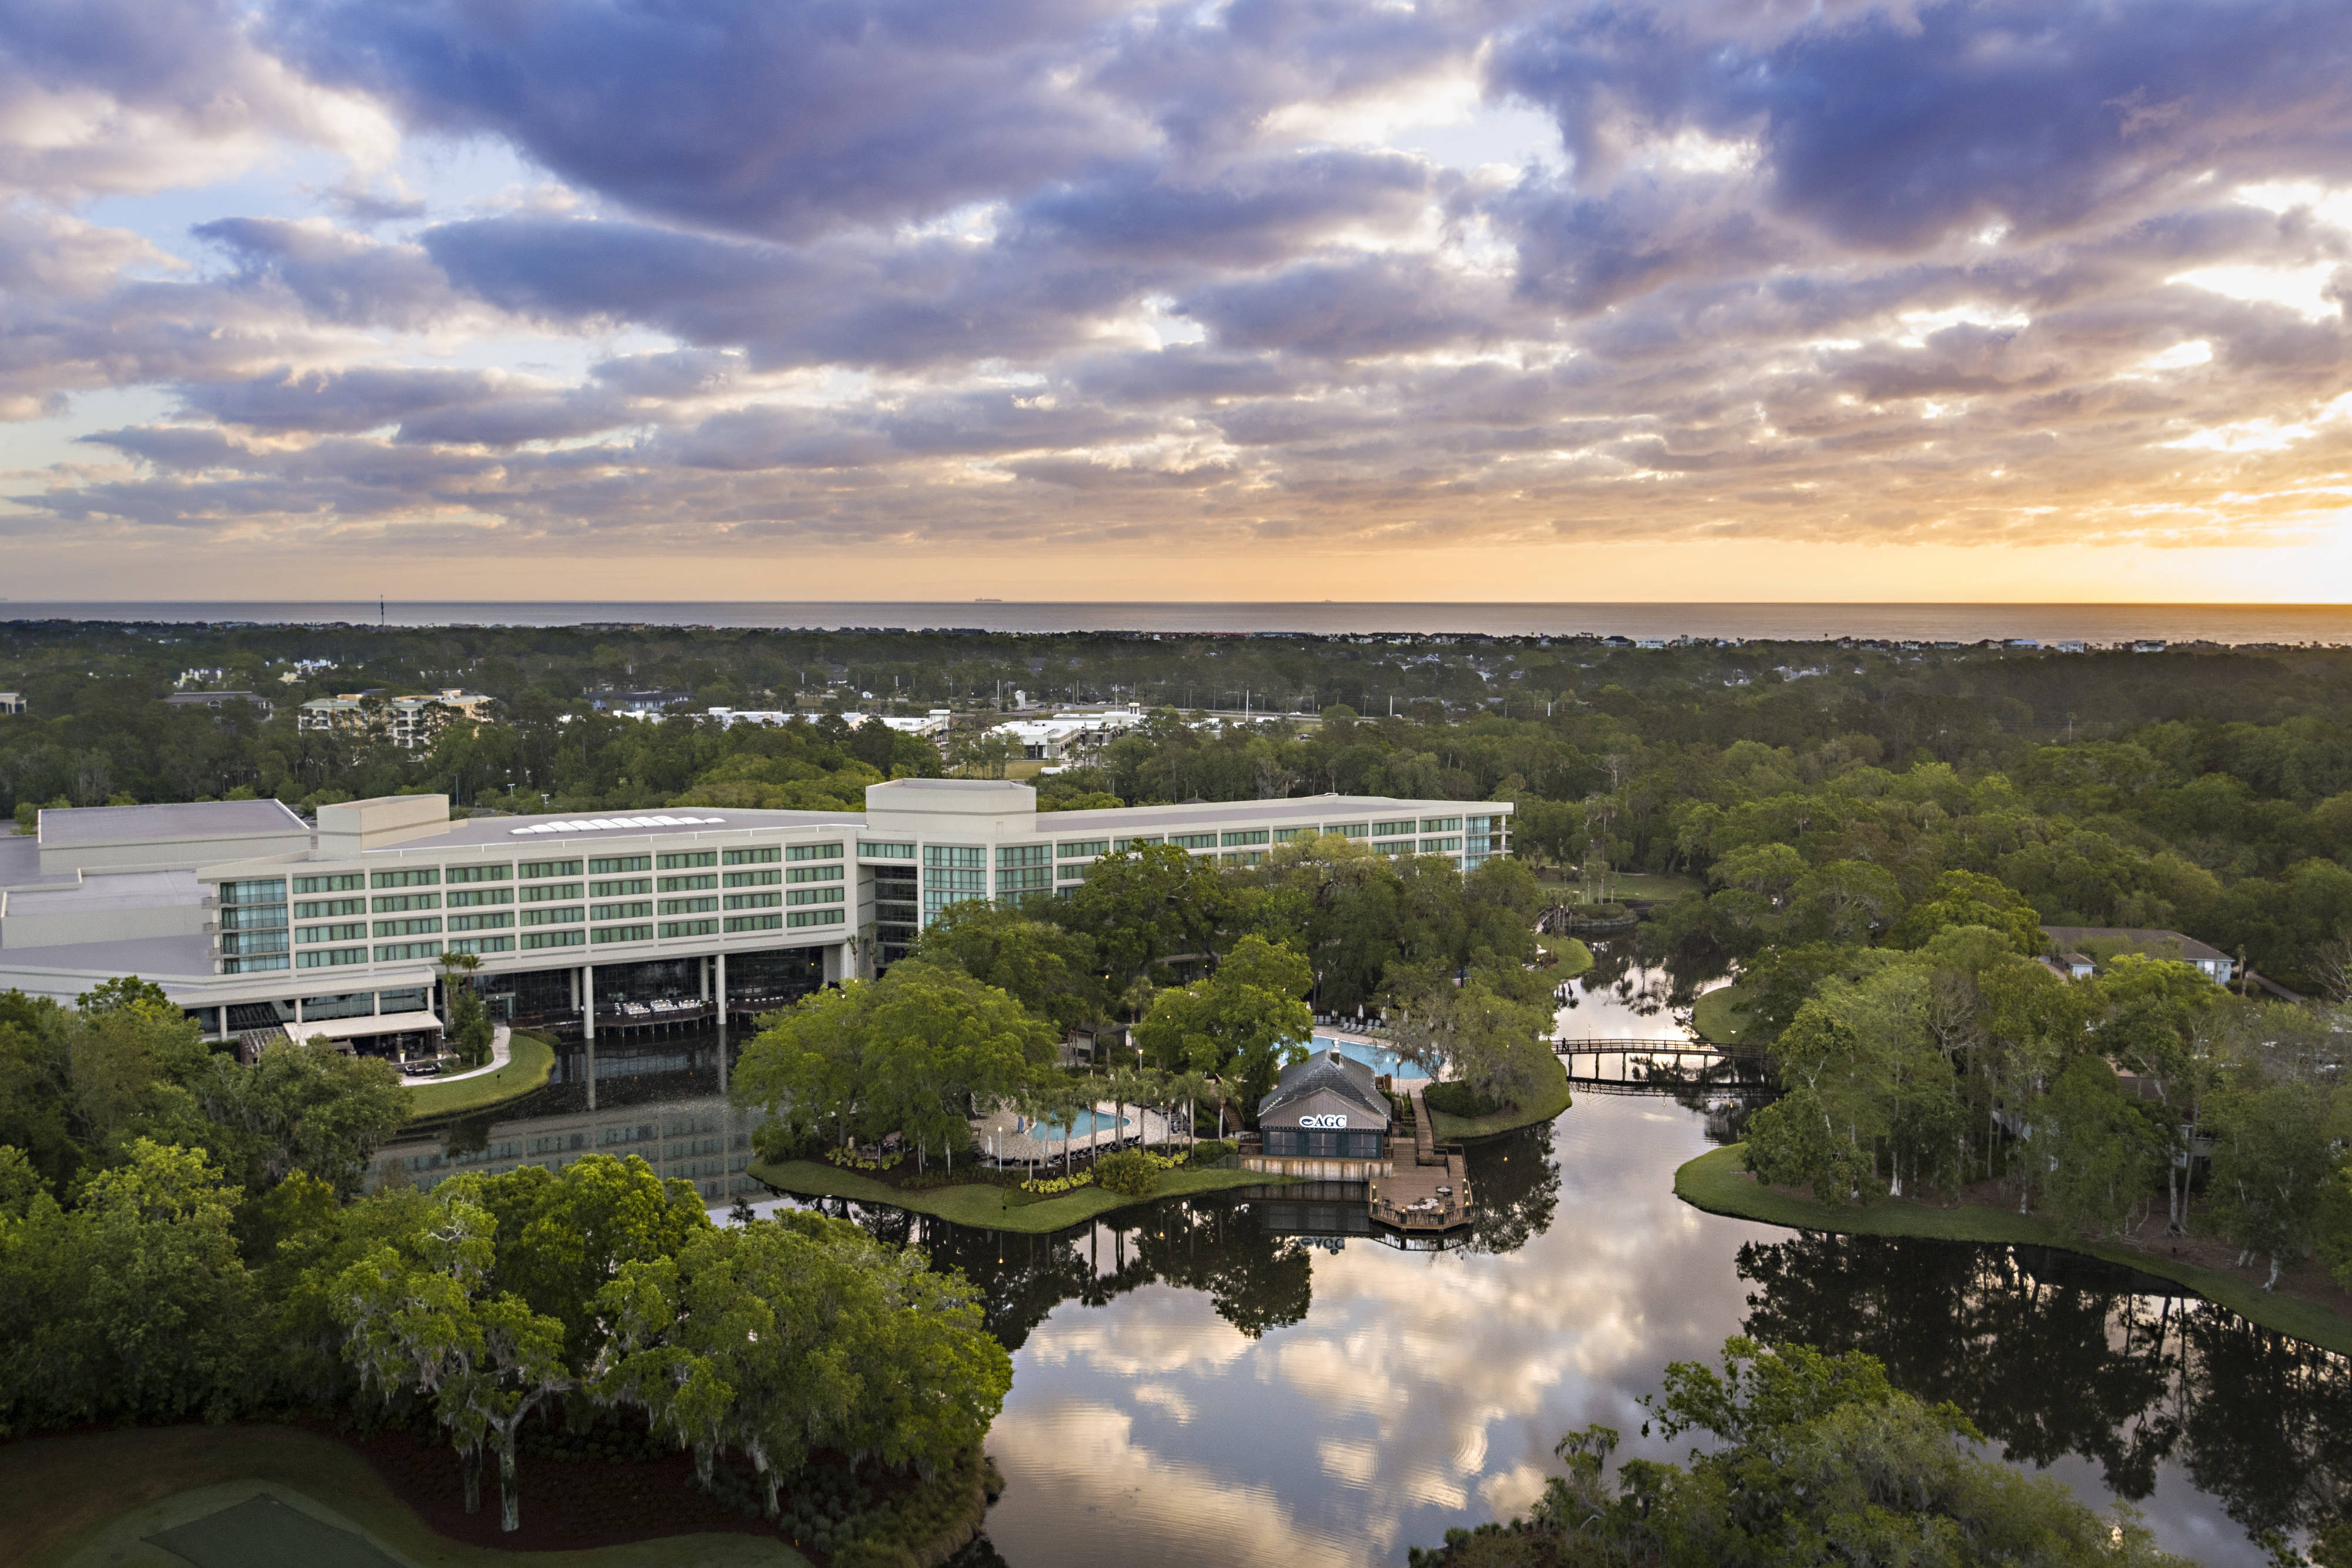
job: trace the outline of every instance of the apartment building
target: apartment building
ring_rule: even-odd
[[[457,688],[446,688],[437,693],[386,698],[375,694],[355,693],[310,700],[301,705],[297,718],[298,730],[344,733],[359,738],[379,738],[404,749],[429,747],[446,725],[458,716],[476,721],[485,720],[491,698]]]
[[[160,983],[217,1039],[271,1025],[410,1013],[427,1003],[445,951],[475,955],[482,988],[509,1017],[574,1021],[593,1037],[600,1010],[653,1001],[781,999],[884,966],[905,953],[924,924],[953,903],[1071,892],[1099,856],[1161,842],[1226,863],[1250,864],[1300,836],[1332,832],[1389,855],[1443,855],[1466,872],[1507,851],[1510,804],[1336,796],[1038,813],[1034,789],[1015,781],[907,779],[869,787],[862,812],[683,809],[626,815],[449,818],[446,796],[400,796],[321,807],[315,828],[274,800],[43,810],[35,836],[0,838],[0,985],[68,1000],[106,977],[134,973]]]

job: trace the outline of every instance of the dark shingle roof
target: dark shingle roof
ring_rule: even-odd
[[[1386,1123],[1391,1107],[1377,1087],[1372,1070],[1333,1051],[1317,1053],[1283,1071],[1275,1089],[1261,1101],[1257,1109],[1260,1119],[1285,1104],[1319,1092],[1329,1092],[1360,1105]]]

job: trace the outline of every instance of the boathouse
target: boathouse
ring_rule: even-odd
[[[1284,1071],[1273,1091],[1257,1105],[1259,1135],[1255,1147],[1245,1139],[1240,1155],[1244,1168],[1327,1180],[1366,1181],[1392,1172],[1388,1143],[1391,1109],[1370,1068],[1333,1050],[1317,1053]]]

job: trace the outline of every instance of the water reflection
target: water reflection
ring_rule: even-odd
[[[625,1046],[602,1046],[594,1054],[594,1110],[589,1107],[588,1052],[576,1041],[558,1051],[556,1070],[546,1089],[499,1112],[428,1123],[381,1148],[371,1168],[370,1186],[381,1186],[396,1168],[421,1187],[466,1170],[495,1175],[531,1164],[555,1170],[589,1154],[642,1155],[663,1176],[691,1180],[710,1207],[767,1193],[746,1171],[757,1114],[737,1110],[720,1092],[719,1051],[730,1049],[713,1030]]]
[[[1696,1039],[1690,1018],[1698,995],[1729,983],[1729,975],[1693,969],[1686,964],[1669,965],[1664,955],[1650,949],[1646,926],[1623,936],[1588,943],[1596,961],[1591,969],[1568,985],[1566,995],[1555,1014],[1555,1035],[1571,1040],[1685,1040]]]
[[[2246,1531],[2305,1529],[2334,1519],[2352,1490],[2352,1379],[2344,1358],[2262,1330],[2160,1280],[2063,1251],[1811,1235],[1740,1248],[1738,1272],[1755,1286],[1746,1323],[1759,1339],[1866,1351],[1886,1362],[1897,1383],[1916,1394],[1958,1403],[2011,1458],[2048,1466],[2074,1455],[2095,1462],[2107,1488],[2128,1500],[2151,1497],[2167,1461],[2178,1461],[2198,1490],[2214,1495]]]
[[[1600,1419],[1627,1433],[1626,1453],[1675,1459],[1680,1446],[1639,1437],[1641,1407],[1668,1359],[1708,1358],[1733,1332],[1868,1349],[1886,1358],[1903,1385],[1974,1410],[1992,1440],[2104,1504],[2112,1494],[2141,1500],[2162,1542],[2210,1563],[2259,1563],[2248,1529],[2314,1517],[2341,1491],[2347,1382],[2341,1360],[2258,1333],[2204,1303],[2136,1292],[2131,1278],[2079,1278],[2067,1257],[1927,1243],[1843,1243],[1699,1214],[1672,1198],[1672,1169],[1707,1145],[1706,1113],[1664,1097],[1586,1099],[1554,1124],[1477,1149],[1475,1186],[1493,1206],[1465,1246],[1443,1253],[1405,1253],[1330,1224],[1286,1234],[1317,1202],[1217,1196],[1130,1210],[1057,1237],[997,1236],[884,1210],[856,1216],[888,1236],[922,1242],[980,1285],[992,1327],[1015,1349],[1015,1385],[990,1444],[1011,1485],[990,1520],[991,1548],[1018,1568],[1094,1563],[1109,1538],[1134,1564],[1225,1563],[1392,1563],[1409,1544],[1526,1506],[1539,1490],[1559,1433]]]

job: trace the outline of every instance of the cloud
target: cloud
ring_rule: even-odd
[[[727,549],[778,538],[852,549],[1253,548],[1363,553],[1559,540],[2009,541],[2051,536],[2134,544],[2286,538],[2339,505],[2352,426],[2336,409],[2352,361],[2352,12],[2306,0],[2153,9],[2003,0],[1796,7],[1244,0],[1213,8],[1051,0],[673,7],[646,0],[282,0],[254,12],[168,0],[143,34],[123,11],[30,11],[0,42],[0,146],[1,414],[92,434],[73,462],[16,479],[18,511],[88,537],[147,528],[255,540],[464,540],[471,550]],[[1523,167],[1450,168],[1380,139],[1532,104],[1558,127],[1557,143]],[[109,226],[86,194],[201,183],[292,146],[314,155],[278,200],[251,183],[173,196],[205,250],[175,260],[176,233]],[[168,422],[75,413],[75,395],[96,387],[161,389]]]

